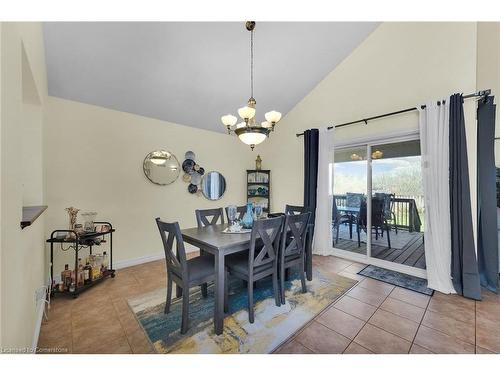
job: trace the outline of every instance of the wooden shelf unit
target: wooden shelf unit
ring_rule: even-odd
[[[270,176],[271,170],[247,170],[247,202],[258,203],[262,204],[264,213],[270,213],[270,193],[271,181]]]

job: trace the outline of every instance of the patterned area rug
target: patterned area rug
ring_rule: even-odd
[[[218,336],[214,334],[213,319],[214,295],[213,286],[209,287],[208,298],[202,298],[200,290],[194,287],[190,297],[190,330],[184,335],[180,335],[181,313],[182,305],[180,299],[174,299],[169,314],[163,314],[167,289],[160,289],[128,300],[129,305],[158,353],[258,353],[263,354],[272,352],[298,330],[351,288],[357,281],[332,273],[319,271],[315,268],[312,282],[307,281],[307,293],[301,293],[300,281],[296,275],[291,275],[291,280],[286,283],[286,304],[279,307],[275,305],[271,281],[265,280],[257,282],[257,288],[254,292],[255,306],[255,322],[251,325],[248,320],[247,305],[247,292],[241,280],[230,281],[229,302],[230,311],[224,322],[224,333]]]
[[[417,277],[389,270],[375,266],[369,265],[362,270],[357,273],[359,274],[368,277],[394,285],[417,292],[427,295],[432,296],[434,292],[434,290],[427,288],[427,280],[422,278]]]

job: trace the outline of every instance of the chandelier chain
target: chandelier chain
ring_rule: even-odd
[[[254,97],[253,94],[253,40],[254,32],[252,29],[251,34],[251,39],[250,43],[251,51],[251,88],[251,95],[252,99]]]

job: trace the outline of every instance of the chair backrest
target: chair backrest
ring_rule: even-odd
[[[381,226],[384,222],[384,211],[386,199],[385,196],[383,197],[373,197],[372,200],[372,225],[375,226]]]
[[[163,222],[158,218],[155,219],[161,236],[164,248],[167,270],[174,273],[183,278],[187,275],[187,265],[186,254],[181,231],[178,222],[169,223]],[[175,243],[176,253],[174,253],[174,241]]]
[[[293,215],[302,214],[306,212],[309,212],[308,208],[304,206],[300,206],[288,205],[288,203],[285,207],[285,214],[289,215]]]
[[[372,226],[377,227],[381,227],[384,223],[384,198],[375,196],[376,197],[372,197]],[[363,201],[360,208],[360,211],[358,220],[359,224],[365,227],[367,226],[367,206],[365,201]]]
[[[236,207],[237,211],[237,215],[236,219],[238,220],[242,220],[247,210],[247,206],[245,205],[243,206],[238,206]],[[225,207],[226,217],[229,223],[228,208],[229,207]]]
[[[333,198],[332,207],[332,220],[334,224],[338,223],[338,222],[340,219],[340,214],[338,210],[337,203],[335,197]]]
[[[281,244],[280,257],[282,261],[286,257],[294,255],[298,255],[300,256],[304,253],[306,244],[305,240],[308,224],[310,217],[310,211],[305,213],[296,215],[287,215],[283,226]],[[291,237],[291,240],[287,246],[286,241],[287,237]]]
[[[224,217],[222,208],[216,208],[214,209],[199,209],[195,210],[196,219],[198,228],[204,227],[208,225],[213,225],[218,224],[220,218],[220,224],[224,224]]]
[[[253,273],[256,268],[267,264],[273,262],[277,265],[278,254],[283,224],[285,220],[285,216],[280,216],[278,217],[259,220],[254,221],[252,229],[249,253],[249,273]],[[259,239],[262,241],[257,241]]]
[[[347,194],[346,192],[346,206],[349,207],[356,207],[360,208],[364,200],[364,194],[358,193],[352,193],[348,192]]]
[[[383,199],[384,203],[383,208],[384,215],[386,219],[390,219],[391,215],[392,207],[395,196],[395,194],[383,193],[375,193],[375,197],[378,198]]]

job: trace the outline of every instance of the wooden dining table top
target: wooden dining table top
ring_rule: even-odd
[[[223,230],[227,228],[228,224],[221,224],[209,225],[201,228],[195,227],[181,230],[184,240],[190,243],[195,242],[214,249],[225,250],[237,247],[238,248],[247,244],[249,244],[251,235],[250,233],[223,233]]]

